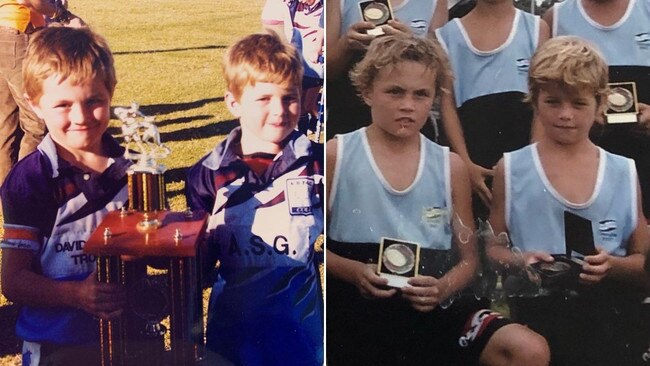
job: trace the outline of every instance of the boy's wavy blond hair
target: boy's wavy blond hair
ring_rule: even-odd
[[[30,41],[23,65],[23,76],[25,92],[33,103],[38,103],[43,93],[43,81],[53,75],[60,75],[60,83],[69,79],[74,86],[99,76],[102,80],[112,98],[116,83],[116,78],[113,58],[109,47],[105,39],[87,28],[51,27],[37,32]]]
[[[451,85],[453,75],[448,58],[438,41],[432,39],[401,35],[380,36],[372,41],[364,57],[350,72],[350,78],[358,93],[362,95],[370,90],[379,72],[384,69],[390,72],[392,67],[401,62],[410,61],[421,63],[436,74],[436,83],[435,88],[437,96],[442,92],[450,92],[442,85]]]
[[[249,85],[254,86],[256,82],[265,82],[288,86],[295,86],[300,91],[303,73],[303,68],[300,56],[294,47],[281,41],[275,34],[252,34],[238,41],[229,48],[224,56],[223,71],[228,91],[239,101],[245,87]]]
[[[553,38],[541,45],[532,58],[529,70],[528,81],[529,95],[525,98],[535,106],[541,88],[548,84],[564,85],[575,91],[587,90],[592,92],[600,106],[609,92],[608,83],[608,66],[603,57],[594,45],[581,38],[573,36],[562,36]]]

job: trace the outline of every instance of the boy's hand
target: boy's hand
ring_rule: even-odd
[[[388,26],[383,26],[383,29],[386,35],[396,35],[400,34],[405,35],[411,35],[412,33],[411,28],[407,25],[397,20],[389,20],[387,23]]]
[[[584,258],[585,263],[582,268],[582,273],[580,273],[580,279],[583,283],[590,284],[596,284],[602,281],[607,275],[611,269],[611,256],[601,247],[597,248],[598,253],[596,255],[586,256]]]
[[[359,289],[361,295],[369,299],[378,298],[388,298],[394,296],[396,289],[386,289],[388,284],[388,280],[379,276],[376,272],[376,265],[358,262],[358,264],[355,269],[354,280],[353,284]]]
[[[126,293],[122,286],[115,284],[111,284],[101,283],[97,281],[97,274],[95,270],[84,280],[79,283],[78,299],[79,301],[79,308],[93,315],[103,319],[109,320],[117,318],[121,315],[126,304]]]
[[[650,105],[643,103],[638,103],[639,111],[639,121],[644,128],[645,126],[646,134],[650,135]]]
[[[414,309],[421,312],[429,312],[435,309],[441,300],[442,290],[438,287],[441,285],[441,281],[431,276],[421,276],[419,275],[409,279],[408,282],[409,286],[402,288],[402,297],[409,301]]]
[[[367,30],[373,29],[375,27],[371,22],[363,21],[354,24],[349,28],[346,34],[347,43],[350,49],[359,50],[365,50],[373,39],[375,38],[375,36],[367,34]]]
[[[541,262],[549,262],[549,263],[554,261],[554,259],[549,253],[540,251],[530,251],[532,252],[527,252],[523,255],[524,259],[524,264],[526,265],[530,265],[534,263]]]
[[[479,165],[470,162],[469,167],[470,178],[472,186],[472,191],[478,195],[485,205],[489,207],[491,203],[492,198],[492,194],[486,183],[486,179],[494,176],[494,169],[487,169]]]

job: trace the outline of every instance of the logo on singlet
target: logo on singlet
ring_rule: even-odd
[[[599,222],[598,229],[601,237],[603,240],[608,241],[615,240],[617,236],[617,225],[615,220],[603,220]]]
[[[525,58],[520,58],[516,60],[516,66],[519,72],[522,73],[527,73],[528,71],[530,62],[529,59]]]
[[[642,33],[640,33],[635,35],[635,41],[639,46],[640,48],[645,49],[650,47],[650,34],[646,32]]]
[[[428,22],[424,20],[418,19],[419,20],[415,20],[411,21],[410,26],[414,31],[415,35],[423,35],[428,24]]]

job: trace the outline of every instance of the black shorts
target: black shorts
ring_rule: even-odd
[[[349,284],[328,276],[326,286],[326,353],[328,365],[455,365],[461,366],[478,364],[479,357],[490,338],[497,330],[511,322],[499,314],[490,310],[488,300],[478,300],[472,295],[462,296],[445,309],[439,307],[428,313],[417,312],[398,295],[391,299],[371,300],[362,297],[357,288]]]
[[[533,330],[545,337],[550,346],[553,366],[579,366],[650,365],[650,354],[645,356],[648,360],[644,361],[644,355],[650,345],[650,304],[642,304],[641,299],[636,297],[621,298],[621,290],[613,292],[609,298],[605,295],[593,296],[567,296],[561,295],[530,298],[509,298],[512,319],[528,326]]]

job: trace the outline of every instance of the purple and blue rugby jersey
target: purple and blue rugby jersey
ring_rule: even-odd
[[[83,253],[83,247],[87,239],[108,212],[123,207],[128,199],[126,184],[126,170],[132,163],[123,158],[123,149],[110,135],[106,134],[102,137],[112,160],[111,165],[101,174],[84,172],[58,157],[55,144],[48,134],[40,144],[37,150],[20,161],[12,170],[0,190],[4,213],[4,236],[0,248],[28,250],[35,255],[35,272],[55,280],[83,280],[95,269],[95,257]],[[96,320],[89,314],[77,309],[58,307],[43,308],[26,305],[21,308],[16,327],[17,336],[30,342],[49,342],[59,344],[77,344],[96,341],[98,337]]]
[[[323,322],[322,313],[322,293],[318,268],[315,264],[314,243],[323,230],[323,196],[322,145],[315,144],[299,132],[294,132],[282,152],[278,154],[262,176],[258,177],[235,153],[242,131],[237,128],[209,154],[190,169],[187,181],[187,199],[191,208],[205,210],[210,213],[208,228],[210,253],[222,263],[212,292],[208,323],[208,347],[236,363],[255,364],[309,365],[322,363]]]

